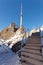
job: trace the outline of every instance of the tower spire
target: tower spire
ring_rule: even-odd
[[[22,27],[22,4],[21,2],[21,6],[20,15],[20,27]]]

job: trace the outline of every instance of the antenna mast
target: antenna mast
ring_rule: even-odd
[[[22,5],[21,3],[21,7],[20,16],[20,29],[22,26]]]

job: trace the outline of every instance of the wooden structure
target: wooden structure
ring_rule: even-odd
[[[43,60],[41,50],[41,40],[39,34],[41,33],[33,33],[31,37],[28,38],[28,41],[24,48],[24,49],[21,53],[21,64],[24,65],[43,65]]]

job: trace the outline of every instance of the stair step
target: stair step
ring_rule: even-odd
[[[23,58],[21,59],[27,61],[25,62],[30,62],[31,64],[38,65],[43,65],[43,62],[37,60],[29,57],[30,58],[22,56],[21,58]]]
[[[41,47],[41,45],[35,45],[31,44],[33,45],[30,44],[25,46],[28,47]]]
[[[29,65],[29,64],[22,62],[22,65]]]
[[[25,61],[21,61],[23,62],[20,64],[25,65],[34,65],[30,63]]]
[[[41,44],[37,44],[27,43],[26,46],[34,46],[41,47]]]
[[[41,49],[33,48],[25,48],[26,49],[35,50],[39,50]]]
[[[21,54],[23,52],[33,54],[42,56],[42,54],[40,53],[35,53],[27,51],[21,51]]]
[[[24,52],[33,54],[38,55],[40,55],[41,57],[42,53],[37,53],[28,51],[24,50],[22,51],[21,52],[21,53]]]
[[[36,43],[39,44],[42,42],[36,40],[36,41],[31,40],[27,42],[32,44],[34,43],[35,45]]]
[[[30,40],[37,41],[35,40],[40,41],[40,38],[31,38],[28,40]]]
[[[24,51],[29,52],[40,54],[40,50],[36,50],[28,49],[24,49]]]
[[[32,44],[40,44],[42,42],[34,42],[32,41],[30,42],[30,41],[26,43],[29,44],[29,43]]]
[[[30,37],[28,40],[28,44],[29,42],[34,43],[40,43],[41,41],[41,39],[37,37]]]
[[[26,44],[25,48],[30,49],[28,48],[37,49],[42,49],[40,47],[28,46]]]
[[[21,56],[33,57],[34,58],[42,61],[43,60],[42,56],[34,54],[23,52],[22,51]]]
[[[29,42],[26,44],[41,44],[41,42],[37,43],[39,42]]]

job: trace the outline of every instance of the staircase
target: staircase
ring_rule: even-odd
[[[28,41],[25,47],[24,48],[24,49],[21,53],[21,64],[24,65],[43,65],[43,60],[41,50],[41,42],[39,33],[33,33],[31,37],[28,38]]]

